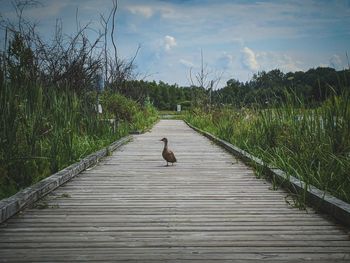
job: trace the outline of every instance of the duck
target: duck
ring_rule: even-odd
[[[177,162],[177,160],[174,154],[168,147],[168,140],[167,138],[163,138],[159,141],[163,141],[164,143],[164,148],[162,154],[163,157],[167,163],[166,167],[167,166],[169,166],[168,164],[169,162],[172,163],[173,166],[174,162]]]

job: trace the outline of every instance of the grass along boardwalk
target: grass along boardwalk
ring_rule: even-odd
[[[287,193],[281,190],[273,191],[271,184],[262,179],[257,179],[251,169],[217,146],[188,127],[184,122],[176,120],[162,120],[148,133],[134,136],[133,141],[125,145],[94,167],[82,173],[41,200],[33,208],[27,209],[0,225],[0,262],[54,262],[95,261],[112,262],[125,261],[138,262],[249,262],[263,261],[270,262],[301,262],[305,261],[326,262],[350,262],[350,240],[348,230],[322,215],[316,213],[310,208],[305,212],[292,207],[285,200]],[[158,140],[164,137],[169,138],[169,146],[174,152],[178,161],[174,166],[165,167],[165,162],[161,156],[163,143]]]

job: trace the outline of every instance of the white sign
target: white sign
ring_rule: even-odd
[[[97,74],[96,78],[96,82],[97,90],[98,92],[102,92],[104,89],[104,80],[102,74]]]
[[[177,112],[181,112],[181,105],[177,105]]]

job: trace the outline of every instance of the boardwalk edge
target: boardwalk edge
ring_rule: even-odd
[[[68,181],[84,170],[94,165],[102,158],[108,155],[110,151],[114,151],[131,140],[132,136],[128,135],[114,142],[108,146],[103,149],[93,153],[87,156],[79,162],[73,164],[44,179],[37,183],[20,191],[14,195],[6,199],[0,200],[0,223],[2,223],[25,207],[32,204],[49,193],[55,189]]]
[[[273,180],[278,183],[283,187],[294,193],[302,194],[305,195],[307,203],[319,211],[326,213],[330,215],[340,222],[350,227],[350,204],[343,201],[319,189],[312,185],[307,185],[302,181],[288,174],[281,170],[272,167],[260,159],[237,147],[211,134],[196,127],[185,121],[185,122],[189,127],[208,138],[231,153],[239,158],[247,164],[262,168],[265,173]]]

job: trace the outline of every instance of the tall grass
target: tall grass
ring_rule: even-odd
[[[120,121],[117,129],[107,121],[97,114],[95,110],[95,96],[79,96],[67,89],[61,90],[54,87],[45,87],[32,83],[25,85],[16,85],[2,81],[0,85],[0,193],[0,199],[12,195],[19,190],[36,182],[81,159],[91,152],[98,150],[125,135],[135,127],[141,128],[151,125],[158,116],[151,104],[144,107],[137,104],[137,108],[132,114],[136,119],[132,121]]]
[[[94,41],[90,41],[86,33],[87,27],[78,27],[77,33],[70,37],[63,37],[62,28],[57,24],[52,42],[45,42],[36,31],[35,25],[22,17],[23,8],[29,3],[20,4],[16,2],[14,6],[16,11],[21,10],[17,23],[12,23],[5,19],[0,23],[5,31],[5,41],[4,50],[0,50],[0,199],[6,197],[27,186],[32,184],[114,141],[134,129],[143,130],[156,120],[157,114],[151,104],[141,105],[121,95],[114,93],[101,94],[114,108],[105,107],[102,115],[96,112],[97,93],[92,91],[96,85],[101,83],[102,64],[112,66],[105,69],[106,88],[118,90],[120,82],[130,77],[133,69],[133,60],[129,62],[115,56],[109,57],[106,50],[104,58],[99,46],[101,35]],[[117,125],[111,125],[110,118],[117,118]]]
[[[261,158],[271,164],[304,181],[330,193],[350,203],[350,100],[350,91],[344,91],[342,95],[331,97],[317,108],[311,109],[304,103],[294,96],[290,96],[288,100],[278,107],[267,109],[249,109],[233,110],[228,108],[218,109],[210,113],[206,113],[199,110],[194,111],[186,116],[187,121],[198,127],[214,134]]]

